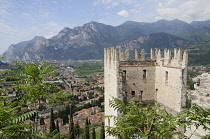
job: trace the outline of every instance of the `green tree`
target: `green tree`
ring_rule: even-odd
[[[96,134],[94,126],[92,129],[93,130],[92,133],[92,139],[96,139]]]
[[[174,137],[174,135],[180,135],[184,138],[191,138],[199,127],[203,128],[205,130],[210,131],[210,108],[204,109],[198,105],[194,104],[189,108],[185,109],[176,116],[171,115],[164,110],[157,106],[143,106],[141,102],[130,101],[125,105],[120,99],[113,98],[113,101],[110,102],[110,106],[111,106],[120,113],[123,115],[121,117],[113,116],[108,116],[105,118],[114,118],[115,127],[107,127],[107,134],[123,139],[125,138],[127,139],[139,137],[142,138],[150,138],[151,136],[162,139],[166,139]],[[186,137],[179,131],[179,127],[184,127],[190,129],[191,133],[190,136]]]
[[[74,127],[73,116],[73,108],[71,104],[70,107],[70,114],[69,127],[69,139],[75,139]]]
[[[210,135],[205,135],[207,136],[204,136],[200,139],[210,139]]]
[[[75,125],[74,130],[75,134],[75,138],[79,138],[78,139],[80,138],[80,128],[78,120],[77,123]]]
[[[102,121],[100,132],[100,139],[105,139],[105,130],[104,123]]]
[[[90,139],[89,128],[89,121],[87,117],[86,120],[84,129],[83,138],[86,139]]]
[[[65,139],[65,137],[60,134],[61,133],[56,130],[55,130],[51,133],[44,133],[42,138],[45,139]]]
[[[195,133],[198,129],[199,127],[203,128],[205,131],[207,131],[205,130],[210,131],[210,108],[206,109],[203,108],[196,104],[192,104],[192,106],[191,107],[184,110],[180,113],[179,114],[179,119],[178,117],[180,124],[181,122],[180,126],[181,124],[182,126],[187,128],[190,129],[191,132],[189,137],[186,138],[191,138]],[[196,128],[191,128],[194,127]]]
[[[69,119],[67,114],[65,112],[62,117],[63,121],[63,125],[65,125],[65,124],[69,123]]]
[[[107,127],[107,134],[113,136],[117,137],[121,139],[127,139],[140,137],[141,138],[151,138],[149,137],[154,136],[157,138],[166,139],[178,134],[182,133],[178,132],[177,127],[179,126],[179,122],[177,121],[177,117],[174,116],[161,109],[159,106],[149,106],[143,107],[142,103],[140,102],[129,101],[126,105],[121,100],[114,98],[113,97],[113,101],[110,102],[110,106],[112,107],[122,114],[122,116],[121,117],[115,116],[110,116],[106,118],[113,118],[114,120],[115,126],[113,127]]]
[[[57,132],[60,132],[58,120],[56,122],[56,128]]]
[[[40,117],[40,125],[45,125],[44,118],[45,117]]]
[[[36,112],[37,111],[28,111],[30,112],[22,111],[18,111],[21,107],[22,106],[18,105],[19,99],[18,97],[14,98],[9,98],[2,96],[0,96],[0,138],[5,139],[5,138],[12,139],[13,139],[32,138],[37,136],[38,131],[33,131],[34,129],[34,124],[24,123],[25,120],[27,120],[33,116]],[[8,76],[6,75],[11,75],[11,71],[8,70],[4,72],[0,72],[0,82],[6,79],[3,78]],[[0,89],[0,90],[3,94],[5,91],[6,90]]]
[[[35,137],[36,136],[36,132],[33,131],[33,127],[35,127],[31,124],[25,123],[22,122],[30,118],[36,111],[31,111],[24,113],[20,115],[16,114],[18,113],[13,112],[18,109],[21,106],[14,106],[15,101],[14,103],[7,103],[7,106],[5,106],[2,104],[0,104],[0,138],[5,139],[3,138],[14,139],[19,139],[31,137]]]
[[[40,62],[37,66],[35,63],[31,62],[25,63],[27,62],[19,61],[15,61],[15,65],[17,69],[18,70],[15,70],[16,81],[14,83],[16,84],[12,87],[19,92],[21,93],[17,94],[22,97],[20,98],[24,101],[34,102],[38,101],[40,106],[40,100],[43,99],[49,98],[49,93],[52,92],[56,92],[54,91],[58,88],[57,87],[54,83],[50,82],[43,82],[43,79],[50,76],[54,75],[57,73],[54,69],[53,65],[51,65],[46,62]]]
[[[51,108],[50,121],[50,133],[52,133],[56,128],[54,120],[53,108]]]

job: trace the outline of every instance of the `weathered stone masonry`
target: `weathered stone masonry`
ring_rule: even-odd
[[[198,76],[194,78],[193,78],[195,90],[190,90],[189,95],[188,93],[189,98],[193,101],[191,102],[194,103],[204,108],[204,109],[209,108],[210,108],[210,74],[206,73],[202,73],[204,74]],[[209,135],[210,133],[209,131],[206,131],[202,128],[204,127],[199,127],[195,132],[193,136],[190,138],[194,139],[198,139],[202,137],[202,136]],[[189,128],[187,129],[185,134],[188,136],[197,128],[193,126],[192,125],[191,129]]]
[[[185,101],[187,72],[188,56],[188,52],[180,49],[174,49],[174,53],[173,58],[171,54],[171,50],[167,49],[164,49],[164,57],[162,57],[162,53],[160,49],[156,49],[156,51],[151,49],[151,55],[150,59],[146,59],[144,50],[141,51],[135,50],[135,59],[129,59],[129,52],[127,49],[125,52],[120,49],[116,47],[112,47],[108,48],[105,48],[104,55],[104,60],[105,94],[105,115],[114,115],[118,116],[118,113],[114,109],[109,106],[109,102],[113,97],[118,98],[124,101],[128,101],[132,98],[138,101],[143,100],[143,101],[160,103],[168,112],[172,113],[176,113],[181,111],[185,106]],[[112,119],[105,119],[105,125],[110,126],[114,126],[114,123]],[[113,137],[107,137],[107,139],[111,139]]]

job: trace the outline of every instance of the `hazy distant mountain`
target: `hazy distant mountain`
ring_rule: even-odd
[[[6,60],[35,60],[56,60],[79,59],[103,59],[103,50],[105,47],[120,46],[124,48],[131,48],[129,49],[138,48],[136,49],[144,48],[147,50],[151,48],[169,48],[180,47],[188,45],[191,41],[196,42],[210,40],[210,28],[209,23],[210,21],[194,22],[190,24],[176,19],[171,21],[164,20],[160,20],[156,22],[151,23],[139,22],[128,21],[120,25],[115,27],[96,22],[92,22],[85,24],[82,26],[71,29],[67,27],[62,30],[56,35],[50,39],[46,39],[43,37],[34,37],[32,40],[28,41],[21,42],[15,45],[11,45],[8,49],[2,56],[4,56]]]
[[[136,39],[132,40],[127,40],[119,44],[120,47],[124,49],[132,49],[130,50],[139,49],[144,49],[148,52],[149,52],[151,48],[158,48],[162,49],[167,48],[179,48],[185,46],[187,46],[189,43],[190,42],[182,38],[178,37],[174,35],[172,35],[165,33],[161,32],[159,33],[153,33],[149,35],[141,36]]]
[[[6,61],[19,60],[42,60],[43,58],[43,56],[39,54],[41,47],[47,46],[46,45],[48,44],[48,40],[41,36],[35,36],[32,40],[28,41],[21,42],[17,44],[13,45],[15,44],[10,45],[6,52],[4,52],[2,56],[4,57]]]
[[[144,35],[159,32],[163,32],[168,33],[173,35],[182,36],[182,34],[183,34],[192,30],[194,29],[187,23],[182,21],[181,21],[177,19],[175,20],[170,21],[164,20],[160,20],[156,22],[151,23],[137,22],[131,22],[133,21],[126,22],[122,25],[115,27],[120,30],[124,33],[124,32],[135,31],[139,33],[139,35]]]
[[[206,20],[208,21],[194,21],[191,23],[190,24],[192,27],[197,28],[206,27],[210,27],[210,20]]]
[[[210,40],[210,27],[200,27],[202,28],[198,28],[193,30],[189,32],[184,34],[183,38],[185,38],[185,39],[197,42],[207,41]]]

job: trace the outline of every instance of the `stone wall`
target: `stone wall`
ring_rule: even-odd
[[[192,103],[195,103],[204,108],[204,109],[209,108],[210,108],[210,74],[206,73],[202,73],[204,74],[198,76],[194,78],[193,78],[195,90],[191,90],[189,93],[189,97],[192,101]],[[202,136],[209,135],[210,133],[206,131],[201,127],[197,129],[195,133],[192,137],[192,139],[198,139],[202,137]],[[190,136],[189,135],[195,130],[195,127],[190,128],[192,129],[187,129],[186,135]]]
[[[112,97],[119,98],[119,78],[119,49],[115,47],[111,47],[113,48],[105,48],[104,55],[104,83],[106,87],[105,88],[105,115],[107,116],[111,115],[118,116],[117,110],[116,112],[113,108],[112,109],[109,105],[110,100],[112,100]],[[114,126],[114,122],[112,118],[111,119],[105,118],[105,125],[108,126]],[[108,137],[108,139],[115,139],[112,137]]]
[[[123,51],[116,47],[112,47],[110,48],[105,48],[104,61],[105,92],[105,116],[112,115],[119,116],[119,114],[112,108],[109,105],[110,100],[112,100],[112,97],[118,98],[124,101],[129,101],[127,100],[133,99],[137,101],[144,100],[142,101],[153,102],[155,101],[159,103],[169,112],[174,114],[181,111],[185,106],[186,83],[187,71],[188,55],[187,51],[183,51],[180,49],[174,49],[174,53],[173,58],[171,54],[171,50],[165,49],[163,57],[160,49],[151,50],[151,58],[146,60],[144,50],[141,51],[135,50],[135,59],[129,59],[129,50]],[[114,126],[114,123],[112,119],[105,119],[105,126]],[[112,139],[114,137],[105,137],[108,139]]]
[[[126,72],[125,83],[125,89],[122,90],[126,93],[127,99],[127,100],[131,100],[129,99],[133,98],[137,101],[144,100],[153,100],[156,98],[156,94],[154,93],[155,87],[155,66],[149,65],[151,66],[136,66],[138,65],[130,66],[122,65],[121,64],[120,69],[122,72]]]
[[[195,90],[191,91],[189,95],[190,99],[191,97],[192,103],[195,103],[199,105],[204,108],[210,108],[210,74],[206,73],[202,73],[204,74],[198,76],[194,78],[193,79],[194,83],[195,82],[194,86]]]

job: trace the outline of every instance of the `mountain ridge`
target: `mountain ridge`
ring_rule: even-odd
[[[63,29],[56,35],[48,39],[41,36],[35,36],[32,40],[10,45],[7,51],[4,52],[2,56],[8,61],[13,60],[25,60],[29,61],[50,60],[62,60],[73,59],[77,60],[82,59],[103,59],[103,49],[107,47],[117,46],[130,49],[135,46],[136,49],[144,48],[145,49],[156,48],[161,48],[165,47],[167,48],[182,47],[181,45],[185,46],[193,42],[205,41],[210,39],[210,27],[209,20],[201,22],[202,21],[196,22],[189,23],[176,19],[171,21],[165,20],[161,20],[154,22],[148,23],[144,22],[140,22],[128,21],[118,26],[113,26],[100,23],[94,21],[87,23],[82,26],[78,26],[73,28],[66,27]]]

